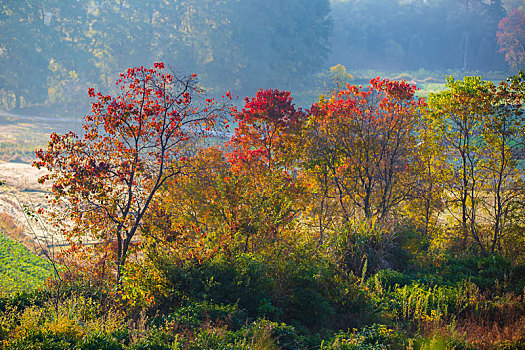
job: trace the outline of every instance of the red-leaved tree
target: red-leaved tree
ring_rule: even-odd
[[[233,228],[236,236],[244,237],[243,252],[254,251],[284,239],[283,235],[292,225],[299,212],[297,209],[303,190],[293,173],[297,171],[297,145],[301,127],[306,117],[305,111],[295,108],[290,92],[273,89],[260,89],[253,98],[245,98],[245,105],[240,112],[234,111],[234,117],[238,124],[234,134],[228,144],[231,150],[227,155],[232,175],[230,183],[241,183],[242,187],[238,194],[230,193],[239,199],[235,205],[238,209]]]
[[[270,89],[265,90],[261,89],[257,93],[255,97],[245,99],[245,107],[239,112],[233,113],[238,125],[229,144],[233,149],[229,157],[231,163],[241,166],[257,166],[271,171],[275,166],[284,167],[289,154],[292,150],[293,138],[305,117],[305,113],[300,109],[295,108],[289,91],[282,91]]]
[[[498,25],[497,39],[500,46],[500,51],[504,53],[506,60],[512,68],[516,69],[525,66],[525,13],[518,9],[516,9],[500,21]]]
[[[307,155],[307,166],[315,172],[324,174],[324,182],[331,182],[323,187],[334,189],[335,193],[330,196],[338,201],[344,221],[348,221],[352,216],[362,215],[366,218],[386,218],[394,208],[414,194],[417,183],[416,169],[418,162],[417,143],[415,129],[420,117],[420,108],[425,102],[415,97],[416,87],[408,83],[377,78],[372,80],[367,88],[348,85],[346,89],[334,94],[329,100],[323,99],[312,108],[312,116],[305,135],[308,144],[305,148]]]
[[[52,182],[51,217],[57,228],[70,242],[72,249],[80,247],[89,239],[99,246],[114,247],[113,252],[117,283],[121,282],[122,270],[134,239],[140,233],[143,218],[159,190],[167,180],[183,174],[193,140],[208,136],[222,109],[213,99],[202,99],[195,75],[178,76],[171,72],[164,73],[164,63],[155,63],[154,69],[132,68],[120,76],[117,85],[122,89],[118,96],[102,95],[89,88],[89,95],[97,99],[92,105],[92,113],[84,118],[84,135],[80,137],[71,132],[63,135],[52,133],[47,150],[38,150],[34,166],[49,169],[49,174],[41,178],[40,182]]]

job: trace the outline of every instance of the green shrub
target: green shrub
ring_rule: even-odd
[[[185,343],[182,344],[182,348],[194,350],[207,349],[215,349],[219,350],[234,349],[244,349],[248,350],[250,348],[245,346],[245,343],[240,340],[242,337],[242,333],[234,332],[222,329],[210,328],[200,329],[195,333],[194,333],[192,338]]]
[[[508,276],[508,280],[507,282],[510,290],[516,294],[521,294],[525,289],[525,265],[517,265],[512,268],[510,273]]]
[[[439,335],[435,335],[429,339],[424,339],[419,345],[419,349],[422,350],[450,349],[459,350],[477,350],[478,348],[473,346],[469,344],[463,339],[459,338],[455,335],[451,335],[444,337]],[[511,348],[514,349],[519,349],[517,348]]]
[[[164,328],[155,328],[150,329],[148,333],[133,344],[128,348],[131,350],[175,350],[180,349],[179,336],[172,331]]]
[[[258,310],[265,301],[271,299],[270,293],[272,281],[268,276],[266,269],[261,263],[249,256],[242,256],[229,260],[223,257],[217,257],[200,263],[186,262],[175,264],[165,260],[159,261],[159,269],[164,275],[168,286],[166,295],[157,297],[160,305],[180,305],[190,302],[208,301],[217,304],[229,305],[237,304],[247,311],[251,315],[257,315]]]
[[[394,258],[393,253],[397,248],[397,244],[394,233],[381,225],[373,218],[368,220],[358,220],[350,221],[335,232],[331,242],[329,244],[335,247],[340,265],[357,276],[361,276],[363,279],[382,269],[391,268],[394,264]]]
[[[193,302],[185,306],[179,307],[172,312],[164,316],[158,317],[153,320],[152,324],[159,326],[169,325],[184,329],[192,329],[200,327],[204,324],[213,325],[215,324],[226,325],[233,329],[237,329],[241,327],[244,319],[243,314],[236,305],[218,305],[205,301],[203,302]]]
[[[387,293],[378,293],[376,290],[376,301],[383,310],[385,314],[397,321],[408,321],[413,324],[418,326],[424,324],[433,324],[438,325],[442,322],[454,319],[473,307],[477,308],[478,303],[480,296],[479,288],[473,283],[469,281],[464,281],[455,286],[439,285],[430,286],[418,283],[415,280],[412,284],[401,287],[397,286],[392,289]]]
[[[120,350],[124,349],[123,345],[120,343],[118,338],[114,334],[100,333],[96,332],[88,335],[78,343],[78,349],[85,350]]]
[[[234,349],[269,349],[292,350],[315,348],[321,342],[317,339],[306,337],[298,332],[295,327],[282,323],[273,322],[263,319],[259,319],[249,325],[241,330],[239,330],[231,340],[235,344]]]
[[[328,341],[322,343],[319,350],[380,350],[390,348],[394,346],[396,349],[399,345],[400,338],[398,334],[384,325],[374,324],[370,326],[362,328],[359,332],[355,330],[352,332],[345,332],[341,331],[337,333]]]
[[[378,324],[372,324],[374,325],[364,327],[357,333],[364,338],[364,344],[386,344],[391,345],[396,343],[399,339],[399,335],[393,330],[384,325]]]
[[[73,349],[76,343],[76,339],[63,334],[57,334],[53,332],[49,332],[36,330],[35,331],[19,338],[10,343],[6,349],[19,350],[17,349],[32,350],[66,350]]]
[[[414,280],[409,276],[397,271],[389,269],[379,271],[368,279],[366,284],[368,288],[373,289],[377,289],[379,288],[388,290],[396,286],[400,286],[400,287],[411,284],[411,282]]]
[[[0,312],[5,312],[7,308],[13,307],[17,309],[18,311],[22,311],[26,308],[32,306],[42,306],[50,297],[50,293],[46,290],[31,290],[25,291],[18,292],[11,294],[0,296]]]
[[[329,293],[343,292],[344,287],[333,278],[337,273],[333,267],[328,265],[325,261],[307,257],[301,254],[297,254],[273,267],[273,277],[276,283],[272,291],[272,303],[282,311],[282,315],[278,315],[274,320],[305,326],[309,328],[314,328],[327,325],[334,314],[334,301]]]
[[[468,279],[472,280],[480,289],[485,290],[493,288],[497,284],[502,285],[506,275],[511,271],[511,263],[503,257],[497,255],[493,255],[488,257],[476,256],[471,256],[449,260],[442,268],[444,280],[458,282]]]
[[[302,349],[307,348],[307,339],[303,336],[298,333],[294,327],[283,323],[270,322],[266,320],[259,320],[251,326],[252,328],[261,329],[267,328],[271,337],[274,341],[278,348],[282,350],[289,350]]]
[[[252,255],[244,255],[234,258],[217,256],[200,264],[192,263],[171,263],[165,260],[158,268],[164,274],[167,287],[165,295],[155,296],[158,305],[171,305],[178,311],[168,310],[181,324],[186,324],[191,327],[198,327],[202,321],[200,314],[218,311],[216,305],[237,305],[237,310],[230,321],[236,321],[231,325],[238,327],[237,319],[241,317],[252,319],[265,318],[274,321],[287,323],[310,329],[328,327],[334,323],[334,319],[342,320],[341,314],[354,313],[346,320],[353,320],[362,308],[364,299],[359,293],[354,279],[347,275],[342,276],[334,264],[323,258],[313,256],[304,252],[295,252],[284,259],[275,261],[272,265],[266,265],[258,258]],[[159,308],[155,312],[166,313],[166,310]],[[189,305],[192,310],[180,309]],[[245,312],[244,316],[238,312]],[[210,310],[204,309],[213,306]]]

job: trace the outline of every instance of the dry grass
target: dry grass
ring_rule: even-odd
[[[507,293],[500,297],[493,297],[490,299],[486,296],[478,296],[478,299],[459,315],[456,320],[448,324],[443,324],[427,327],[425,332],[431,338],[436,336],[445,339],[457,339],[465,342],[471,346],[480,350],[489,349],[525,349],[525,305],[523,302],[523,296],[517,296],[511,293]]]
[[[24,233],[24,229],[16,223],[13,217],[8,214],[4,213],[0,213],[0,231],[7,237],[13,240],[20,241],[25,238]]]

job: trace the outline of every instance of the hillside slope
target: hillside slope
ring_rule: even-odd
[[[34,289],[42,286],[48,277],[52,277],[52,267],[50,263],[44,259],[31,253],[28,249],[21,244],[7,238],[2,234],[0,234],[0,292],[5,292],[10,293],[18,291]]]

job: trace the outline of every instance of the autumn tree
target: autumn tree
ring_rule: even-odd
[[[227,155],[233,173],[237,179],[244,179],[245,192],[242,197],[251,208],[249,213],[237,219],[239,223],[241,231],[245,238],[245,252],[251,242],[253,247],[257,247],[261,240],[273,241],[279,237],[283,230],[292,222],[298,213],[297,207],[301,196],[302,186],[297,180],[298,166],[297,148],[301,125],[305,119],[305,112],[295,107],[290,92],[269,89],[265,90],[260,89],[254,97],[245,99],[245,107],[233,114],[238,125],[231,139],[228,143],[229,151]]]
[[[498,87],[489,81],[484,81],[479,77],[465,77],[461,82],[448,77],[447,90],[429,97],[429,129],[433,129],[452,174],[447,184],[448,208],[451,217],[455,218],[461,233],[461,247],[466,247],[470,239],[481,253],[493,253],[501,248],[501,242],[509,222],[509,216],[517,199],[521,174],[520,162],[523,158],[523,121],[521,117],[523,100],[523,74],[502,82]]]
[[[440,143],[440,136],[434,132],[428,120],[423,117],[418,124],[415,131],[418,139],[418,159],[419,163],[417,173],[417,183],[413,197],[404,208],[404,213],[422,233],[424,239],[430,239],[438,230],[439,226],[440,217],[444,212],[444,195],[447,185],[446,181],[451,175],[446,155],[442,150]]]
[[[447,77],[447,84],[448,89],[440,93],[429,96],[429,107],[434,130],[439,134],[440,144],[447,157],[449,164],[453,172],[452,179],[447,188],[452,197],[448,207],[452,215],[459,215],[460,229],[462,233],[463,246],[466,245],[468,237],[471,236],[483,250],[479,229],[477,225],[480,202],[480,187],[483,181],[479,169],[483,145],[482,135],[483,122],[487,109],[490,93],[490,83],[483,81],[478,77],[467,77],[462,81],[456,81],[451,77]],[[455,211],[454,207],[459,209],[459,214]]]
[[[493,253],[502,249],[501,243],[508,233],[511,222],[512,211],[521,212],[515,208],[520,199],[522,184],[522,167],[521,163],[524,159],[525,122],[522,108],[525,101],[525,74],[522,70],[518,75],[509,78],[491,89],[490,109],[484,122],[483,137],[485,144],[481,166],[485,179],[485,188],[486,194],[483,198],[486,215],[490,219],[485,240],[486,250]]]
[[[41,178],[40,182],[53,182],[51,205],[57,209],[50,214],[59,229],[69,240],[73,249],[89,239],[102,246],[116,246],[115,263],[117,283],[121,282],[122,272],[133,241],[140,234],[144,216],[150,207],[158,190],[169,180],[184,173],[186,158],[191,150],[192,140],[208,135],[215,122],[215,116],[222,110],[212,99],[201,100],[202,91],[198,88],[196,75],[178,76],[171,72],[164,72],[164,63],[156,63],[153,69],[132,68],[120,76],[117,85],[122,90],[118,96],[103,95],[90,88],[89,95],[97,99],[92,105],[92,113],[84,118],[84,134],[79,136],[71,132],[63,135],[52,134],[47,149],[37,151],[37,160],[33,165],[49,169],[49,174]]]
[[[188,177],[168,181],[149,216],[147,227],[154,239],[165,242],[176,255],[183,258],[192,257],[201,258],[218,251],[231,255],[267,251],[283,241],[283,235],[292,225],[298,213],[297,205],[302,193],[302,188],[293,174],[300,170],[294,166],[294,144],[304,113],[294,107],[290,92],[275,90],[260,90],[255,97],[245,99],[245,106],[240,110],[232,111],[238,126],[225,148],[211,147],[200,149],[195,156],[188,159]]]
[[[212,147],[199,149],[196,154],[187,161],[187,172],[190,176],[173,178],[167,181],[159,193],[158,199],[154,202],[151,209],[147,214],[147,219],[144,226],[151,249],[157,251],[169,251],[175,257],[179,259],[195,258],[200,259],[222,248],[229,249],[235,239],[235,232],[237,212],[240,208],[243,186],[233,177],[228,163],[222,150],[218,147]],[[244,206],[244,210],[251,210],[248,206]]]
[[[525,66],[525,13],[518,9],[513,11],[506,17],[501,20],[498,25],[497,39],[500,47],[500,51],[504,53],[506,61],[512,68],[516,69]]]
[[[155,251],[168,251],[178,259],[203,259],[217,253],[225,254],[231,256],[243,253],[253,253],[271,250],[271,247],[283,241],[282,233],[292,224],[296,195],[296,186],[277,177],[266,180],[253,172],[240,172],[229,164],[223,151],[217,147],[202,148],[188,163],[190,176],[168,181],[148,215],[148,219],[145,226]]]
[[[263,166],[267,171],[290,169],[292,160],[290,156],[292,141],[297,135],[305,116],[303,111],[295,108],[290,92],[269,89],[265,90],[260,89],[254,98],[245,98],[245,107],[240,111],[234,113],[235,121],[239,124],[229,144],[233,149],[229,156],[232,163],[244,163],[244,167],[251,163],[263,162],[257,166]]]
[[[370,86],[366,88],[351,86],[334,94],[330,99],[321,101],[313,107],[306,138],[310,140],[307,162],[314,171],[323,171],[325,179],[329,179],[331,185],[323,187],[334,189],[332,197],[338,202],[344,221],[348,221],[352,216],[361,216],[369,219],[374,217],[385,218],[391,213],[393,209],[412,195],[416,185],[414,171],[418,164],[416,136],[414,132],[420,116],[419,108],[424,102],[414,97],[416,86],[404,82],[384,80],[377,78],[370,81]]]

